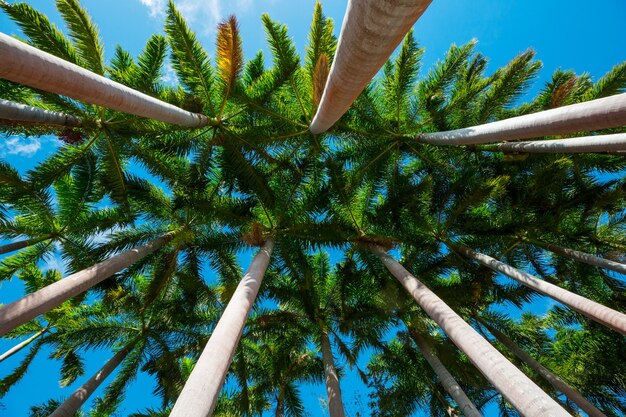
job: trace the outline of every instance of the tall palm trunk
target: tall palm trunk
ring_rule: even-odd
[[[81,122],[79,118],[71,115],[30,106],[2,99],[0,99],[0,120],[4,120],[43,124],[48,124],[66,126],[79,126]]]
[[[552,252],[569,258],[578,261],[602,268],[614,271],[622,274],[626,274],[626,264],[605,259],[586,253],[552,244],[545,244],[537,241],[529,240],[530,243],[534,245],[548,250]]]
[[[434,293],[412,275],[401,265],[387,254],[383,249],[377,246],[372,246],[370,250],[377,255],[390,272],[433,320],[437,323],[461,351],[465,353],[472,362],[504,397],[525,417],[564,417],[570,415],[510,362],[487,341],[483,338]]]
[[[6,34],[0,33],[0,77],[14,82],[45,91],[63,95],[78,100],[119,111],[192,128],[206,126],[209,120],[206,116],[189,112],[106,78],[93,73],[85,69],[12,38]]]
[[[48,239],[50,239],[50,236],[45,236],[37,238],[21,240],[21,241],[14,242],[0,246],[0,254],[10,253],[11,252],[28,247]]]
[[[323,133],[333,125],[347,110],[387,60],[409,30],[433,0],[349,0],[344,18],[335,56],[318,109],[310,126],[310,131],[315,134]]]
[[[626,93],[613,96],[516,117],[476,126],[456,130],[432,133],[419,134],[416,139],[420,142],[439,145],[479,144],[505,140],[507,141],[575,133],[581,131],[591,131],[617,127],[626,126]]]
[[[626,335],[626,314],[621,313],[600,304],[542,280],[532,275],[517,269],[486,255],[476,252],[469,248],[460,245],[454,247],[460,252],[469,258],[477,261],[488,268],[506,275],[524,285],[552,298],[557,301],[606,326]]]
[[[58,281],[1,308],[0,309],[0,336],[4,334],[42,314],[54,308],[73,297],[89,289],[102,281],[162,247],[174,237],[171,233],[155,239],[144,245],[128,250]]]
[[[218,395],[221,389],[251,308],[254,303],[266,270],[268,266],[273,245],[273,240],[268,240],[262,248],[258,251],[223,313],[176,402],[169,417],[206,417],[210,416],[216,404]]]
[[[510,142],[491,145],[485,145],[480,149],[496,151],[501,151],[505,153],[573,153],[596,152],[617,152],[626,150],[626,134],[617,134],[590,136],[555,140],[546,140],[519,142]]]
[[[453,398],[460,408],[464,417],[482,417],[482,414],[467,396],[461,387],[434,353],[430,345],[417,331],[409,330],[411,337],[415,341],[426,360],[432,368],[448,394]]]
[[[80,408],[101,384],[117,367],[126,357],[132,349],[132,345],[124,348],[117,353],[103,365],[103,367],[61,404],[49,417],[73,417]]]
[[[284,417],[285,406],[284,401],[284,387],[282,384],[279,388],[279,392],[278,395],[276,408],[275,417]]]
[[[556,389],[562,393],[570,400],[576,404],[586,413],[591,417],[608,417],[599,410],[579,393],[562,380],[556,375],[551,372],[519,347],[516,343],[511,340],[504,334],[491,326],[482,319],[478,319],[480,323],[484,326],[505,346],[521,360],[525,363],[532,369],[540,375]]]
[[[345,415],[342,398],[338,375],[334,362],[330,341],[328,333],[325,329],[322,329],[320,335],[320,342],[324,367],[325,381],[328,400],[329,413],[330,417],[345,417]]]
[[[49,326],[42,329],[34,334],[30,337],[11,348],[5,352],[0,356],[0,362],[1,362],[15,354],[20,351],[49,330]]]

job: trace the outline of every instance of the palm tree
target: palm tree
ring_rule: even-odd
[[[309,129],[314,134],[323,133],[339,120],[390,56],[409,30],[430,5],[431,0],[417,0],[406,3],[392,1],[381,4],[373,1],[354,3],[350,1],[347,7],[336,53],[323,92],[317,111]]]
[[[532,244],[540,247],[562,256],[581,262],[600,267],[601,268],[611,270],[622,274],[626,274],[626,264],[602,258],[583,252],[553,244],[546,244],[533,240],[527,240]]]
[[[476,252],[471,249],[461,245],[457,245],[456,248],[459,252],[489,268],[502,273],[519,282],[543,294],[551,297],[556,300],[596,321],[621,333],[626,335],[626,315],[615,310],[611,309],[593,301],[541,280],[525,272],[519,270],[481,253]]]
[[[468,324],[464,321],[438,297],[392,258],[380,246],[374,246],[369,249],[376,255],[416,301],[426,312],[446,333],[455,344],[465,353],[475,365],[519,412],[529,416],[539,416],[544,415],[565,416],[570,415],[499,353]]]
[[[0,119],[7,121],[29,122],[34,123],[49,124],[75,127],[81,124],[80,119],[72,115],[61,113],[17,103],[8,100],[0,99]]]
[[[192,373],[186,383],[171,412],[171,416],[210,416],[215,406],[218,395],[224,381],[249,313],[254,303],[266,270],[269,264],[273,241],[269,238],[257,253],[229,302],[204,349]]]
[[[505,153],[578,153],[601,152],[618,152],[626,149],[626,135],[622,134],[615,134],[611,135],[602,135],[561,139],[542,141],[535,141],[511,143],[510,142],[483,146],[480,149],[501,151]]]
[[[516,356],[551,384],[556,389],[563,393],[569,399],[581,408],[581,409],[590,416],[597,417],[606,417],[606,415],[599,410],[579,393],[558,377],[543,366],[523,350],[503,333],[493,327],[484,320],[479,317],[477,319],[489,332],[495,336],[497,340],[510,350]]]

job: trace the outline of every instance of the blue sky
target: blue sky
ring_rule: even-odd
[[[490,71],[503,65],[518,53],[532,47],[544,65],[539,78],[533,85],[530,92],[536,92],[557,68],[570,69],[578,73],[588,72],[596,79],[607,72],[614,64],[626,60],[626,35],[623,28],[626,17],[626,2],[622,0],[598,0],[592,3],[581,0],[435,0],[415,27],[415,36],[426,51],[423,58],[423,74],[454,43],[461,44],[475,38],[479,41],[478,50],[490,59]],[[287,24],[299,51],[304,52],[314,0],[180,0],[176,3],[211,55],[215,49],[214,33],[217,22],[232,13],[237,15],[243,36],[245,55],[250,58],[259,49],[267,50],[260,14],[267,11],[273,19]],[[109,59],[117,43],[137,55],[151,34],[163,31],[163,11],[167,0],[82,0],[99,27]],[[56,381],[59,365],[49,362],[44,354],[36,360],[27,376],[1,401],[5,408],[0,410],[0,416],[24,416],[29,405],[68,394],[81,383],[82,379],[68,389],[60,390]],[[25,138],[9,137],[0,139],[0,158],[7,160],[24,172],[53,152],[57,145],[55,138]],[[367,394],[358,377],[350,372],[342,382],[348,414],[353,417],[359,409],[362,415],[368,415]],[[125,415],[156,403],[151,394],[153,384],[143,375],[132,384],[120,414]],[[312,417],[328,415],[323,406],[325,394],[323,387],[306,387],[302,390],[306,396],[308,414]],[[334,18],[338,35],[346,4],[346,0],[322,2],[326,16]],[[31,4],[49,16],[59,27],[63,28],[52,0],[31,0]],[[109,352],[95,352],[87,356],[86,376],[91,375],[109,356]],[[3,285],[0,291],[0,302],[7,303],[19,297],[20,287],[16,282]],[[10,34],[19,34],[17,27],[2,15],[0,19],[0,31]],[[0,376],[7,375],[24,353],[0,364]],[[548,305],[545,299],[538,297],[531,308],[541,311]],[[0,341],[0,351],[13,344]]]

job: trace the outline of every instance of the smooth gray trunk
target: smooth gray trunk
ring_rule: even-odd
[[[579,393],[533,358],[523,350],[514,342],[505,335],[482,320],[479,320],[481,324],[485,326],[497,339],[521,360],[553,386],[557,390],[564,394],[567,398],[576,404],[586,413],[591,417],[608,417],[599,410]]]
[[[45,237],[32,239],[27,239],[7,244],[0,246],[0,254],[9,253],[21,249],[25,248],[50,238],[49,235]]]
[[[438,145],[482,144],[490,142],[519,140],[547,136],[570,134],[582,131],[591,131],[619,127],[626,125],[626,93],[530,114],[476,126],[449,131],[419,134],[416,139],[420,142]]]
[[[175,404],[169,417],[207,417],[211,415],[216,404],[218,396],[225,379],[248,316],[257,296],[264,275],[269,263],[274,241],[268,240],[262,248],[258,251],[224,311]]]
[[[349,0],[343,22],[335,55],[320,103],[309,129],[314,134],[323,133],[339,120],[388,59],[410,29],[433,0]]]
[[[369,249],[380,258],[384,265],[424,310],[443,330],[458,348],[467,355],[470,360],[504,397],[525,417],[561,417],[570,416],[558,403],[534,384],[531,380],[512,364],[486,340],[481,336],[434,293],[412,275],[401,265],[387,254],[381,247],[373,246]]]
[[[46,327],[31,336],[8,350],[1,355],[0,356],[0,362],[1,362],[8,358],[17,353],[27,346],[48,330],[48,327]]]
[[[322,329],[320,335],[320,342],[324,369],[326,388],[328,400],[329,413],[330,417],[345,417],[341,391],[340,387],[338,374],[334,362],[329,336],[326,330]]]
[[[93,393],[101,384],[117,367],[127,356],[131,349],[127,347],[118,352],[110,359],[106,362],[104,366],[60,405],[49,417],[73,417],[74,415]]]
[[[11,121],[68,126],[79,126],[81,122],[79,118],[68,114],[47,110],[18,103],[2,99],[0,99],[0,120],[7,120]]]
[[[621,133],[617,134],[590,136],[564,139],[516,142],[510,142],[493,145],[486,145],[489,150],[498,150],[507,153],[574,153],[597,152],[614,152],[626,150],[626,134]]]
[[[539,246],[552,252],[569,258],[578,261],[602,268],[614,271],[626,275],[626,264],[605,259],[586,253],[552,244],[545,245],[540,243],[530,242],[533,244]]]
[[[168,234],[155,239],[144,245],[128,250],[58,281],[1,308],[0,309],[0,335],[3,335],[21,325],[26,323],[39,315],[51,310],[64,302],[96,285],[105,279],[120,271],[153,252],[157,250],[173,238],[173,234]]]
[[[626,335],[626,315],[622,313],[607,307],[542,280],[532,275],[517,269],[484,254],[476,252],[471,249],[464,246],[455,246],[458,251],[468,257],[495,271],[499,272],[511,278],[524,285],[552,298],[557,301],[602,324]]]
[[[119,111],[191,128],[201,127],[208,124],[208,118],[203,115],[189,112],[96,74],[76,65],[28,45],[0,32],[0,77],[21,84],[45,91],[62,95],[96,105]]]
[[[434,353],[431,347],[425,339],[417,331],[409,330],[412,337],[418,346],[424,357],[434,371],[444,388],[457,404],[465,417],[482,417],[482,414],[467,396],[461,387],[439,359]]]

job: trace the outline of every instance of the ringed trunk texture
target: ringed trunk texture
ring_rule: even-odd
[[[590,136],[555,140],[548,140],[517,142],[517,143],[510,142],[493,145],[487,145],[487,150],[497,150],[506,153],[574,153],[597,152],[617,152],[626,150],[626,134],[617,134]]]
[[[166,234],[144,245],[128,250],[58,281],[3,307],[0,310],[0,336],[4,334],[42,314],[54,308],[73,297],[89,289],[102,281],[162,247],[173,238],[173,234]]]
[[[21,84],[45,91],[62,95],[96,105],[119,111],[191,128],[203,127],[209,123],[206,116],[184,110],[106,78],[93,73],[83,68],[21,42],[5,34],[0,33],[0,77]]]
[[[48,239],[51,238],[48,236],[32,239],[27,239],[7,244],[0,246],[0,254],[4,254],[28,247]]]
[[[5,352],[0,356],[0,362],[1,362],[8,358],[17,353],[27,346],[48,330],[48,326],[38,332],[32,335],[32,336],[16,345]]]
[[[120,351],[107,361],[104,366],[60,405],[49,417],[73,417],[74,415],[93,393],[101,384],[117,367],[127,356],[131,349],[129,346]]]
[[[493,270],[501,273],[515,280],[524,285],[552,298],[557,301],[602,324],[626,335],[626,314],[621,313],[605,306],[540,279],[523,271],[517,269],[486,255],[476,252],[471,249],[464,246],[456,246],[457,250],[469,258],[475,260],[485,266]]]
[[[46,124],[75,127],[81,125],[81,120],[77,117],[63,113],[43,109],[2,99],[0,99],[0,120],[4,120],[42,124]]]
[[[465,353],[472,362],[499,392],[525,417],[561,417],[570,416],[557,402],[539,388],[524,374],[511,363],[474,329],[459,316],[433,292],[413,276],[400,264],[392,258],[381,247],[373,246],[369,249],[379,257],[385,266],[432,319],[438,324],[461,351]]]
[[[433,0],[349,0],[344,18],[336,52],[318,109],[309,128],[312,134],[323,133],[339,120],[387,60],[409,30]]]
[[[322,330],[320,336],[320,340],[324,369],[326,388],[328,400],[329,413],[330,417],[345,417],[341,391],[340,387],[338,374],[334,362],[329,336],[327,330]]]
[[[412,337],[418,346],[424,357],[435,373],[446,391],[454,400],[460,408],[464,417],[482,417],[482,414],[467,396],[461,387],[439,359],[434,353],[433,350],[426,340],[416,331],[409,330]]]
[[[507,141],[575,133],[582,131],[593,131],[603,129],[619,127],[626,125],[626,93],[621,94],[526,115],[476,126],[449,131],[419,134],[416,139],[420,142],[436,145],[446,145],[479,144],[507,140]]]
[[[501,332],[482,320],[479,320],[481,324],[485,326],[497,339],[521,360],[553,386],[557,390],[564,394],[567,398],[576,404],[586,413],[591,417],[608,417],[599,410],[579,393],[533,358],[523,350],[514,342]]]
[[[272,240],[268,240],[255,256],[246,273],[239,284],[215,328],[175,404],[169,417],[209,417],[212,413],[229,368],[248,316],[257,296],[261,283],[270,260],[270,256],[274,245]]]
[[[596,266],[626,275],[626,264],[605,259],[586,253],[552,244],[544,245],[539,244],[537,245],[554,253],[585,263]]]

